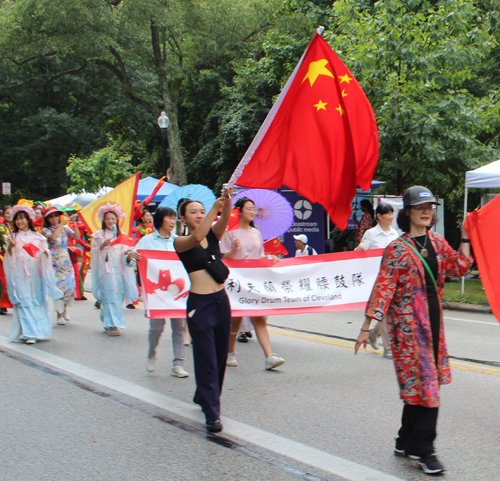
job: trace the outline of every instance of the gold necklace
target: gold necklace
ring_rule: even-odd
[[[412,238],[420,248],[420,254],[421,254],[423,258],[427,258],[429,254],[427,248],[426,250],[426,246],[428,238],[427,234],[425,234],[425,241],[423,247],[414,236]]]

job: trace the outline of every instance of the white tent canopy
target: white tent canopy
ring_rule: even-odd
[[[464,209],[464,218],[466,217],[468,204],[468,188],[500,188],[500,159],[491,163],[471,171],[466,172],[465,190]]]
[[[467,215],[468,207],[468,188],[500,188],[500,159],[477,169],[466,172],[465,185],[464,214],[464,220]],[[464,277],[462,277],[462,295],[464,292]]]
[[[79,204],[82,208],[89,204],[98,198],[112,190],[114,188],[108,187],[102,187],[98,192],[94,193],[87,193],[85,190],[78,194],[67,194],[63,196],[53,199],[47,201],[53,206],[63,207],[71,204],[75,203]]]
[[[500,188],[500,160],[496,161],[471,171],[466,171],[466,177],[465,188]]]

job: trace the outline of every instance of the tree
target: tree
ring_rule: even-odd
[[[121,154],[111,147],[107,147],[93,153],[88,158],[80,158],[73,156],[69,159],[69,163],[67,168],[67,172],[72,182],[72,186],[68,191],[78,193],[84,190],[90,193],[95,193],[103,187],[107,186],[114,187],[132,175],[134,171],[134,167],[130,164],[131,156]]]
[[[460,182],[464,172],[498,155],[497,150],[477,138],[492,129],[491,122],[498,123],[498,114],[494,102],[499,93],[489,88],[479,74],[479,68],[496,42],[490,32],[490,15],[486,11],[479,17],[476,5],[470,1],[422,2],[395,0],[377,2],[370,8],[363,8],[351,0],[339,0],[334,6],[335,29],[325,37],[360,81],[372,104],[378,120],[381,150],[378,174],[390,183],[389,187],[400,192],[413,183],[423,183],[441,193],[453,191]]]
[[[3,30],[0,46],[5,52],[3,59],[18,67],[48,58],[63,62],[74,61],[75,67],[58,73],[57,78],[98,66],[105,68],[118,80],[123,96],[140,106],[155,119],[163,109],[170,118],[170,127],[167,131],[170,158],[169,181],[180,184],[186,183],[181,135],[179,128],[178,109],[179,97],[184,79],[201,69],[216,68],[241,55],[245,55],[249,43],[265,29],[269,28],[273,10],[279,2],[259,0],[221,0],[215,3],[207,0],[137,0],[130,2],[95,0],[21,0],[17,2],[5,2],[1,4],[0,26]],[[33,82],[36,78],[27,78],[22,84]]]
[[[461,217],[465,171],[499,158],[498,142],[492,142],[491,134],[499,125],[497,101],[499,93],[482,73],[482,68],[496,42],[492,34],[496,12],[479,8],[474,2],[449,0],[441,2],[405,0],[387,0],[375,3],[350,0],[339,0],[333,7],[333,28],[325,35],[328,41],[361,83],[374,109],[379,126],[380,158],[376,174],[377,178],[387,181],[386,192],[400,193],[413,184],[425,185],[445,200],[447,228],[454,228]]]

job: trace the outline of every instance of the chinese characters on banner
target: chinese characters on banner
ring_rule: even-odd
[[[246,316],[283,315],[363,309],[368,299],[380,267],[383,249],[320,255],[300,258],[283,259],[274,266],[270,260],[224,260],[230,270],[230,275],[225,284],[225,288],[230,300],[233,317]],[[189,278],[176,254],[169,252],[139,250],[143,257],[138,263],[143,289],[143,296],[148,318],[178,318],[185,317],[186,299],[189,293]]]

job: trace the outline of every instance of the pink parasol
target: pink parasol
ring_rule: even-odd
[[[270,190],[262,189],[247,189],[236,194],[233,198],[233,206],[238,199],[246,197],[254,202],[256,210],[256,214],[254,222],[256,228],[261,232],[264,242],[271,239],[278,237],[285,233],[293,223],[294,216],[292,206],[285,197],[278,193]]]

